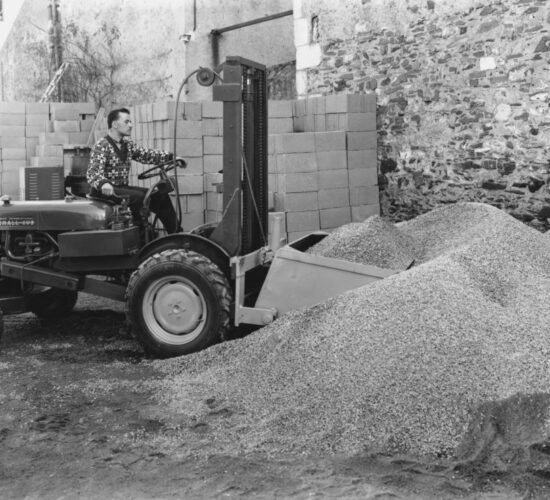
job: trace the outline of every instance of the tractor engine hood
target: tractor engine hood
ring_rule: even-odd
[[[68,198],[64,200],[40,201],[5,201],[0,204],[0,231],[9,230],[18,230],[63,231],[105,229],[106,221],[110,219],[113,209],[111,205],[97,201],[85,200],[76,200]]]

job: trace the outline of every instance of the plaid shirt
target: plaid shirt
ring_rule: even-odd
[[[132,160],[145,164],[151,164],[158,165],[169,161],[173,159],[173,154],[167,152],[139,147],[135,145],[132,141],[123,139],[127,149],[127,153],[125,162],[121,159],[109,141],[104,137],[95,144],[91,152],[89,166],[87,172],[87,182],[93,187],[100,190],[102,185],[109,182],[115,186],[123,186],[128,185],[129,175]]]

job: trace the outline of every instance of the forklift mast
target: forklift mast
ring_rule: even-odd
[[[209,238],[220,245],[232,257],[246,254],[267,246],[268,225],[267,96],[266,69],[264,65],[239,57],[227,57],[223,67],[223,83],[213,86],[213,100],[223,102],[223,217]]]

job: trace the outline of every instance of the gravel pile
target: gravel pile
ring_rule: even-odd
[[[220,344],[198,354],[158,364],[167,374],[161,400],[178,415],[179,422],[205,426],[209,440],[215,440],[219,450],[327,452],[352,454],[370,451],[409,453],[420,456],[452,456],[481,417],[478,409],[489,402],[501,401],[514,395],[544,393],[550,386],[550,306],[550,237],[529,228],[496,208],[481,204],[460,203],[448,206],[399,225],[399,232],[418,242],[418,264],[409,270],[352,291],[305,310],[289,313],[270,325],[241,340]],[[546,429],[545,411],[534,417]]]
[[[406,269],[414,261],[417,250],[415,241],[411,236],[402,232],[393,224],[378,216],[372,216],[362,223],[353,223],[342,226],[331,233],[317,244],[309,249],[307,253],[365,264],[373,265],[378,267],[399,270]]]

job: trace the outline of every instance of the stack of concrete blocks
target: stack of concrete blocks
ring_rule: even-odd
[[[63,166],[65,174],[71,173],[74,156],[79,154],[80,149],[86,148],[96,115],[95,103],[49,103],[50,115],[46,123],[46,129],[39,134],[36,154],[31,160],[30,167]]]
[[[368,216],[379,214],[379,205],[377,165],[376,100],[374,94],[341,94],[293,101],[269,101],[269,184],[274,200],[274,211],[286,212],[286,224],[289,242],[317,230],[329,231],[347,223],[364,221]]]
[[[176,106],[174,100],[134,106],[130,110],[134,125],[131,138],[140,146],[171,152],[186,159],[187,165],[185,170],[178,170],[178,188],[182,210],[182,225],[185,230],[190,230],[205,223],[205,216],[208,210],[207,199],[210,188],[207,183],[211,165],[212,155],[221,158],[221,123],[222,107],[215,103],[181,102]],[[137,180],[138,174],[150,167],[133,162],[130,183],[147,187],[158,179]],[[176,134],[174,143],[174,127],[177,111]]]
[[[65,174],[70,171],[72,159],[77,148],[85,147],[95,116],[95,105],[91,103],[42,103],[0,102],[0,126],[1,192],[17,199],[25,199],[25,181],[27,168],[56,167],[64,167]]]
[[[375,94],[340,94],[293,101],[268,101],[268,160],[269,210],[283,212],[289,241],[316,230],[330,230],[350,222],[362,221],[372,215],[379,214],[377,163],[376,103]],[[203,223],[220,221],[223,211],[222,179],[223,157],[223,106],[221,102],[180,102],[177,107],[177,122],[175,144],[177,154],[185,158],[188,164],[187,169],[179,171],[179,189],[184,229],[189,230]],[[174,121],[176,117],[176,102],[169,101],[132,106],[130,112],[134,124],[132,138],[139,146],[174,152]],[[138,180],[137,175],[148,167],[135,163],[131,171],[130,184],[149,186],[157,179]],[[106,134],[106,122],[96,132],[96,139]]]
[[[0,102],[0,143],[1,175],[0,179],[2,188],[1,195],[9,195],[13,198],[18,198],[20,194],[19,179],[20,174],[19,171],[26,166],[27,162],[26,115],[26,108],[25,103],[15,102]]]

